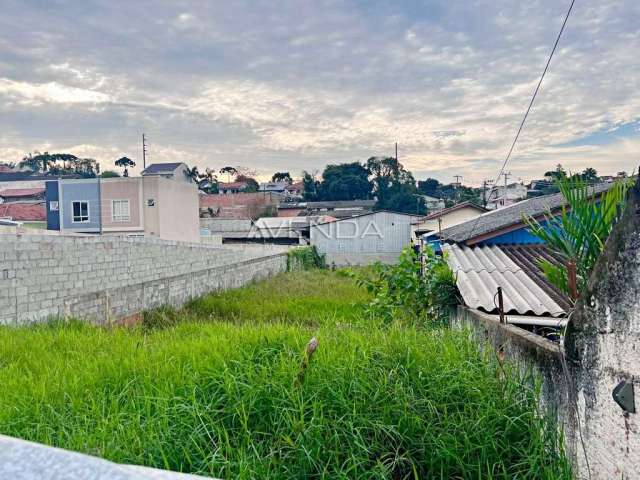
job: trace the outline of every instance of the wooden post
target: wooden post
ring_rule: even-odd
[[[500,318],[500,323],[505,323],[504,309],[503,294],[502,289],[499,285],[497,289],[498,302],[498,306]]]
[[[575,260],[570,260],[567,264],[567,272],[568,288],[571,299],[575,301],[578,297],[577,284],[577,269]]]

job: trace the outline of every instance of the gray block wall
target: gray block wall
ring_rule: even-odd
[[[0,234],[0,324],[15,325],[43,321],[49,318],[74,316],[98,323],[110,323],[162,305],[180,306],[192,298],[217,290],[239,287],[248,283],[286,270],[286,252],[256,249],[242,250],[143,238],[107,237],[75,237],[40,235],[12,235]]]

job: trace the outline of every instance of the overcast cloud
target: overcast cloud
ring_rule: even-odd
[[[448,182],[459,173],[467,184],[495,176],[507,150],[560,27],[569,2],[555,0],[397,1],[358,0],[232,1],[4,1],[0,21],[0,160],[17,161],[29,151],[65,151],[98,159],[106,169],[123,154],[141,163],[140,135],[144,130],[149,138],[149,162],[180,161],[201,166],[248,165],[264,176],[278,170],[320,170],[328,163],[363,160],[373,155],[392,155],[395,140],[400,144],[400,160],[421,179],[431,175]],[[515,178],[533,179],[560,162],[573,171],[594,165],[602,174],[638,168],[640,147],[640,2],[633,0],[578,0],[560,46],[509,167]]]

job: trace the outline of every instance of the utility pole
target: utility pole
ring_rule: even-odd
[[[506,206],[507,194],[508,179],[511,175],[512,176],[511,172],[505,172],[502,174],[504,177],[504,189],[505,187],[503,198],[503,203],[502,201],[503,207]]]
[[[143,170],[146,169],[146,138],[144,133],[142,133],[142,142]]]
[[[397,163],[398,161],[398,142],[395,142],[395,159]]]
[[[460,175],[456,175],[452,176],[456,179],[456,186],[460,186],[461,184],[461,179],[464,178]]]
[[[487,190],[487,186],[493,183],[493,180],[489,180],[485,179],[484,181],[483,179],[483,205],[486,209],[487,203],[488,205]],[[491,193],[490,192],[489,195],[489,199],[491,195]]]

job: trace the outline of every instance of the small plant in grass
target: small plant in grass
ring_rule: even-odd
[[[287,271],[300,270],[307,270],[317,268],[324,269],[326,266],[325,255],[320,255],[315,246],[310,246],[306,247],[300,247],[289,250],[287,257]]]
[[[613,226],[620,216],[624,207],[628,189],[630,185],[630,180],[617,182],[598,199],[592,194],[592,188],[579,177],[560,177],[555,183],[568,204],[563,206],[560,215],[554,216],[551,211],[545,215],[543,223],[531,217],[525,218],[532,233],[545,242],[546,246],[560,255],[568,263],[573,261],[576,265],[578,286],[580,290],[584,288],[592,270],[602,251]],[[566,266],[559,266],[546,261],[541,261],[540,266],[548,280],[562,291],[569,293],[567,271]]]
[[[446,319],[450,310],[458,301],[454,275],[442,257],[436,256],[431,248],[427,247],[424,253],[424,261],[422,265],[418,255],[412,248],[408,247],[402,250],[397,264],[389,265],[375,264],[372,269],[352,274],[360,284],[374,297],[367,307],[372,316],[388,322],[400,316],[441,321]]]

